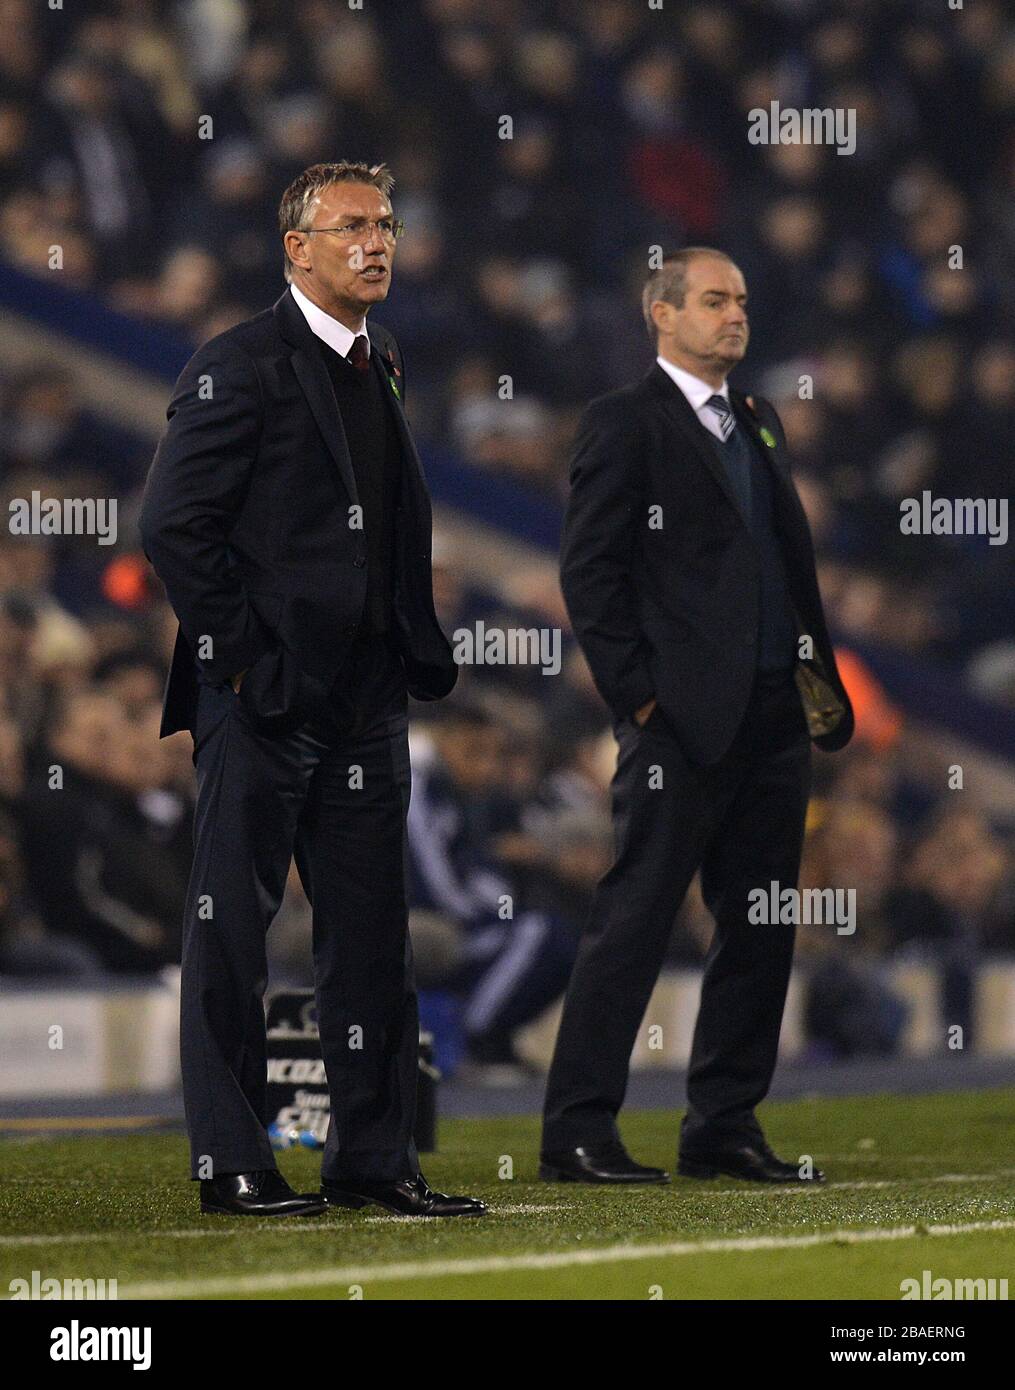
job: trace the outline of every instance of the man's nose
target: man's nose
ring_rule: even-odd
[[[380,229],[376,224],[372,224],[369,230],[369,234],[363,245],[363,250],[372,254],[383,253],[386,249],[385,241],[381,233]]]

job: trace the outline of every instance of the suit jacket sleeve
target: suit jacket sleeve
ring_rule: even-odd
[[[222,680],[246,668],[275,645],[275,640],[255,615],[229,556],[228,537],[242,505],[257,451],[262,415],[260,384],[254,362],[242,349],[214,340],[197,351],[182,372],[167,411],[168,426],[156,452],[146,484],[139,521],[143,549],[163,583],[190,648],[200,657],[199,643],[211,651],[201,662],[212,680]]]
[[[564,520],[561,562],[561,584],[574,632],[590,666],[595,685],[617,718],[629,717],[654,696],[654,682],[648,665],[649,647],[642,636],[632,572],[637,545],[637,526],[645,522],[638,476],[639,429],[635,417],[616,399],[605,398],[590,404],[580,423],[572,459],[570,496]]]

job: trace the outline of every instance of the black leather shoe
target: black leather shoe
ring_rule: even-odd
[[[486,1205],[480,1200],[463,1196],[449,1196],[431,1189],[421,1173],[414,1178],[397,1181],[367,1181],[336,1179],[322,1179],[320,1193],[328,1204],[359,1209],[372,1204],[399,1215],[421,1217],[479,1216],[487,1213]]]
[[[236,1174],[228,1174],[201,1181],[201,1212],[209,1214],[248,1215],[259,1217],[320,1215],[326,1211],[326,1204],[316,1194],[297,1194],[276,1169]]]
[[[557,1152],[543,1151],[540,1156],[539,1177],[545,1181],[614,1184],[660,1184],[669,1182],[669,1175],[663,1170],[638,1164],[631,1158],[621,1144],[595,1147],[577,1147],[570,1150]]]
[[[679,1156],[678,1175],[687,1177],[709,1179],[722,1175],[763,1183],[825,1183],[825,1175],[820,1169],[814,1169],[809,1177],[801,1175],[799,1163],[787,1163],[776,1156],[765,1141],[746,1141],[739,1146]]]

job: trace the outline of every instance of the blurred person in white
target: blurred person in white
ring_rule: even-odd
[[[940,1036],[942,1050],[948,1046],[948,1028],[960,1027],[963,1048],[974,1048],[977,1039],[976,982],[979,967],[989,950],[1010,952],[1015,943],[1013,924],[1013,861],[1011,841],[994,829],[983,812],[975,807],[953,808],[943,804],[920,835],[903,864],[899,884],[888,899],[891,932],[888,944],[894,956],[931,962],[938,973]]]
[[[800,930],[800,962],[805,975],[804,1022],[811,1061],[863,1055],[889,1055],[898,1050],[908,1011],[892,986],[883,960],[891,932],[888,900],[897,867],[897,832],[888,814],[872,801],[844,800],[822,808],[819,823],[806,839],[800,879],[802,890],[842,890],[855,893],[855,932],[847,937],[838,936],[835,924],[811,924]]]
[[[565,863],[563,827],[546,806],[539,826],[513,828],[502,823],[495,793],[504,783],[506,757],[511,747],[494,718],[477,704],[451,704],[443,717],[413,737],[411,745],[414,789],[408,817],[409,899],[414,913],[443,916],[457,938],[458,947],[443,985],[463,997],[462,1023],[469,1065],[477,1078],[498,1085],[518,1080],[528,1069],[514,1047],[514,1034],[562,994],[573,959],[576,938],[557,914],[547,908],[545,893],[525,891],[525,878],[544,857]],[[580,877],[580,858],[573,856]]]

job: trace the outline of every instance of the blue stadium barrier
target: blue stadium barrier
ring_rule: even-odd
[[[165,327],[142,323],[101,305],[93,296],[59,285],[56,271],[50,279],[33,276],[7,266],[0,266],[0,305],[53,331],[171,384],[193,351],[192,346]],[[955,675],[888,648],[849,639],[846,644],[867,662],[892,699],[912,717],[934,723],[996,755],[1010,759],[1015,753],[1015,712],[976,698]],[[421,451],[431,493],[436,501],[456,509],[525,544],[552,553],[557,551],[562,511],[553,502],[531,494],[512,481],[466,465],[450,450],[424,447]]]

